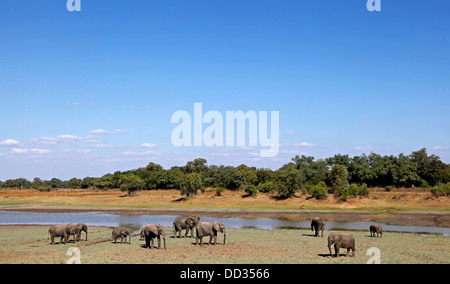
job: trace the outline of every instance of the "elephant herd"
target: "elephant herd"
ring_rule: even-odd
[[[196,246],[200,240],[200,245],[203,245],[203,237],[210,237],[209,244],[217,244],[217,235],[219,232],[224,234],[223,244],[226,245],[226,233],[225,224],[218,222],[200,222],[200,217],[189,216],[189,217],[180,216],[175,219],[173,223],[174,229],[174,239],[178,233],[178,238],[181,238],[181,232],[185,230],[184,238],[188,236],[189,232],[191,233],[190,237],[193,238],[194,228],[196,231]],[[70,236],[73,236],[73,242],[80,241],[82,232],[85,232],[86,236],[85,240],[87,241],[88,235],[88,227],[84,224],[68,224],[66,225],[55,225],[50,227],[48,231],[51,240],[51,244],[54,244],[54,239],[60,237],[60,243],[68,243]],[[333,233],[328,236],[328,248],[331,256],[333,256],[332,251],[332,246],[334,246],[335,252],[334,256],[339,258],[339,252],[340,248],[347,249],[347,257],[351,249],[353,257],[356,249],[355,240],[352,234],[344,232]],[[155,239],[158,239],[158,249],[161,249],[161,242],[162,240],[166,251],[166,238],[164,225],[156,224],[149,224],[140,230],[140,240],[145,240],[145,248],[153,249]],[[128,228],[120,227],[112,228],[112,239],[116,244],[119,237],[122,244],[128,237],[130,245],[132,231]],[[319,233],[323,238],[323,232],[325,228],[325,221],[320,217],[310,217],[311,225],[311,230],[315,232],[315,237],[319,237]],[[369,227],[370,237],[382,237],[382,226],[374,224]]]
[[[174,237],[175,239],[178,232],[178,238],[181,238],[181,231],[185,229],[185,238],[191,231],[191,237],[193,237],[194,228],[196,231],[196,246],[200,240],[200,245],[203,245],[203,237],[210,237],[209,244],[217,243],[217,234],[219,232],[224,234],[224,239],[223,244],[226,244],[226,232],[225,225],[220,222],[200,222],[200,217],[184,217],[182,216],[175,219],[173,223],[174,229]],[[85,224],[54,225],[49,228],[48,232],[51,239],[51,244],[54,244],[54,238],[60,238],[60,243],[68,243],[70,236],[73,236],[73,242],[80,241],[82,231],[86,233],[86,240],[87,242],[88,228]],[[166,237],[164,225],[156,224],[149,224],[140,230],[140,240],[145,240],[145,247],[151,249],[153,248],[155,239],[158,239],[158,249],[161,249],[161,240],[164,245],[164,249],[166,249]],[[119,238],[121,243],[127,243],[127,237],[129,245],[131,242],[132,230],[125,227],[116,227],[112,229],[112,239],[116,245]]]

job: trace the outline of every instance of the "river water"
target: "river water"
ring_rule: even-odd
[[[49,213],[27,212],[18,212],[0,211],[0,225],[47,225],[77,223],[84,223],[89,226],[98,226],[115,227],[124,224],[132,224],[137,227],[139,226],[143,227],[147,224],[151,223],[160,224],[167,227],[173,226],[174,219],[179,216],[171,215],[141,215],[111,214],[95,212],[81,213]],[[249,228],[272,229],[287,228],[291,229],[302,228],[306,228],[310,229],[310,221],[292,221],[264,218],[255,219],[233,218],[219,218],[201,217],[201,221],[219,221],[225,224],[229,228]],[[422,226],[401,226],[378,223],[383,227],[383,231],[387,231],[417,233],[425,233],[446,236],[450,236],[450,228],[446,228]],[[326,222],[326,230],[367,230],[374,222]]]

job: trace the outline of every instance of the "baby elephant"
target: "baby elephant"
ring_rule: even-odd
[[[49,228],[48,232],[51,239],[51,244],[53,245],[54,244],[54,240],[56,237],[60,237],[60,243],[64,244],[69,242],[69,239],[70,235],[74,235],[76,233],[75,232],[72,226],[68,225],[54,225]],[[74,241],[75,243],[75,239],[74,237]],[[64,238],[64,243],[63,241]]]
[[[339,257],[339,252],[340,248],[345,248],[347,249],[346,258],[348,255],[350,250],[352,250],[352,254],[351,257],[355,257],[355,240],[352,234],[348,233],[334,233],[329,235],[328,240],[328,248],[331,256],[333,256],[331,246],[334,245],[335,251],[335,257]]]
[[[197,224],[196,229],[196,245],[198,245],[198,240],[200,240],[200,245],[203,245],[203,240],[202,240],[204,236],[210,236],[209,244],[211,244],[213,237],[214,239],[214,244],[218,243],[217,242],[217,233],[220,232],[224,234],[224,240],[223,244],[225,245],[226,241],[226,233],[225,226],[223,223],[217,222],[201,222]]]
[[[371,237],[375,237],[375,233],[377,238],[378,237],[382,238],[382,233],[383,235],[382,228],[380,225],[374,224],[375,225],[371,225],[369,229],[370,229],[370,235]]]
[[[123,239],[125,238],[125,244],[127,236],[129,239],[129,244],[131,244],[131,233],[130,229],[121,227],[116,227],[118,228],[113,228],[112,233],[112,239],[117,245],[117,239],[119,238],[121,239],[121,243],[123,243]]]
[[[165,230],[163,226],[159,224],[148,224],[143,230],[144,235],[146,243],[146,247],[150,249],[152,249],[154,243],[154,239],[157,238],[158,240],[158,249],[162,248],[161,247],[161,238],[163,239],[164,243],[164,248],[166,251],[166,245]]]

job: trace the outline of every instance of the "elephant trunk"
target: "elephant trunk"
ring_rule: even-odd
[[[164,244],[164,250],[167,250],[166,245],[166,240],[165,236],[162,236]]]
[[[223,243],[225,246],[226,242],[226,235],[227,235],[225,230],[225,228],[223,232],[224,234],[224,241]]]

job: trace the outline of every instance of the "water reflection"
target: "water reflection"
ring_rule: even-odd
[[[173,220],[178,216],[172,215],[119,215],[94,212],[82,213],[48,213],[26,212],[12,212],[0,211],[0,225],[46,225],[76,223],[84,223],[90,226],[101,226],[114,227],[120,224],[140,224],[142,227],[149,223],[156,223],[168,227],[173,226]],[[289,228],[305,228],[310,229],[310,221],[302,221],[300,222],[265,218],[255,219],[231,218],[220,218],[202,217],[201,221],[219,221],[225,224],[229,228],[255,228],[266,229]],[[450,229],[446,228],[417,226],[400,226],[381,224],[384,231],[395,231],[417,233],[426,233],[442,235],[446,236],[450,235]],[[326,230],[367,230],[373,222],[326,222]]]

